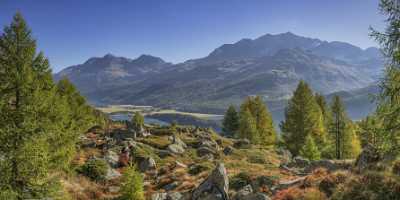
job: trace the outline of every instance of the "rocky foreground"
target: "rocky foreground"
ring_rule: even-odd
[[[81,138],[80,150],[73,163],[78,167],[94,160],[101,160],[107,162],[107,171],[102,181],[93,180],[83,174],[65,178],[63,182],[64,188],[76,199],[112,199],[119,196],[119,180],[125,167],[134,163],[144,175],[146,198],[154,200],[211,200],[215,199],[228,200],[258,200],[279,199],[283,192],[295,187],[308,188],[320,183],[323,178],[336,171],[345,177],[352,166],[352,161],[335,161],[329,160],[311,161],[298,157],[293,158],[289,152],[281,149],[263,148],[259,146],[250,144],[249,140],[236,140],[220,136],[210,129],[206,129],[190,127],[180,127],[174,128],[149,126],[137,133],[129,129],[123,124],[114,124],[108,133],[98,128],[94,128]]]

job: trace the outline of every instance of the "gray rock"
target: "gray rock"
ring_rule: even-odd
[[[353,161],[351,160],[327,160],[323,159],[325,160],[312,161],[309,166],[307,166],[304,170],[305,173],[310,173],[316,169],[319,168],[324,168],[328,170],[330,172],[338,170],[348,170],[352,167]]]
[[[115,168],[118,167],[119,163],[119,156],[115,151],[109,150],[108,149],[107,153],[106,153],[104,158],[106,161],[110,166]]]
[[[179,185],[178,182],[174,181],[174,182],[168,184],[163,187],[164,190],[169,191],[174,189]]]
[[[361,153],[357,159],[355,164],[357,169],[361,171],[368,168],[371,164],[377,163],[380,159],[380,157],[379,153],[376,148],[371,145],[368,145],[364,147]]]
[[[201,157],[205,156],[205,155],[209,154],[213,155],[216,154],[216,151],[208,147],[203,146],[203,147],[198,148],[197,151],[197,155]]]
[[[277,150],[277,154],[280,156],[281,164],[287,165],[288,164],[292,161],[292,155],[290,151],[286,149],[280,148]]]
[[[226,155],[231,155],[232,154],[234,150],[231,146],[228,146],[224,148],[223,153]]]
[[[173,156],[173,153],[171,151],[167,150],[158,150],[157,153],[160,158],[164,158],[169,156]]]
[[[167,200],[183,200],[183,195],[179,192],[170,192],[172,193],[168,193],[167,198]]]
[[[167,198],[167,193],[156,193],[151,196],[151,200],[166,200]]]
[[[229,186],[229,181],[224,164],[220,163],[216,166],[216,167],[204,182],[201,183],[198,188],[196,188],[192,194],[192,200],[229,200],[228,194]]]
[[[108,168],[107,173],[105,177],[106,180],[110,180],[118,178],[121,176],[121,173],[114,169],[110,168]]]
[[[156,168],[156,163],[154,159],[150,157],[146,157],[148,158],[144,158],[139,164],[139,169],[141,172],[145,172]]]
[[[176,144],[170,144],[169,146],[168,144],[167,150],[174,154],[183,154],[185,151],[184,147],[180,146],[182,145]]]
[[[253,191],[253,190],[251,185],[247,185],[245,186],[238,191],[233,198],[233,200],[241,200],[246,196],[254,192]]]
[[[178,137],[174,135],[172,136],[170,136],[169,139],[172,143],[172,144],[176,144],[184,148],[188,148],[187,147],[186,143],[185,143]]]

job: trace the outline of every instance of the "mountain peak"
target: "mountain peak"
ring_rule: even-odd
[[[165,63],[165,61],[159,57],[154,56],[146,54],[143,54],[141,55],[137,58],[134,60],[133,61],[133,62],[142,64],[146,64],[161,63]]]

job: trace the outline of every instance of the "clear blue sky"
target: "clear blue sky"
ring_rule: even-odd
[[[90,57],[103,55],[109,53],[116,55],[134,58],[142,54],[152,54],[174,63],[205,56],[221,44],[235,42],[243,38],[255,38],[267,33],[278,33],[290,31],[296,34],[331,41],[335,40],[349,42],[364,48],[376,45],[372,39],[368,37],[368,27],[372,26],[383,29],[383,19],[378,10],[378,0],[122,0],[116,1],[100,0],[0,0],[0,27],[9,24],[14,13],[18,10],[22,12],[32,29],[39,46],[49,58],[55,72],[67,66],[82,63]]]

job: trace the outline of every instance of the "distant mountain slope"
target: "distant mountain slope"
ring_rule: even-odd
[[[349,91],[365,87],[376,81],[382,68],[382,60],[379,50],[375,48],[369,48],[365,50],[350,44],[341,42],[328,42],[317,39],[307,38],[289,32],[275,35],[267,34],[256,39],[244,39],[232,44],[226,44],[219,47],[204,58],[190,60],[177,64],[168,63],[159,58],[147,55],[142,56],[134,60],[109,55],[99,58],[91,58],[83,64],[69,67],[55,75],[56,79],[66,76],[74,82],[85,96],[93,103],[106,104],[126,104],[149,105],[174,108],[180,110],[203,112],[222,113],[229,104],[238,105],[247,95],[262,95],[266,102],[272,102],[282,108],[282,102],[290,96],[298,81],[302,79],[308,82],[314,90],[326,94],[338,91]]]

